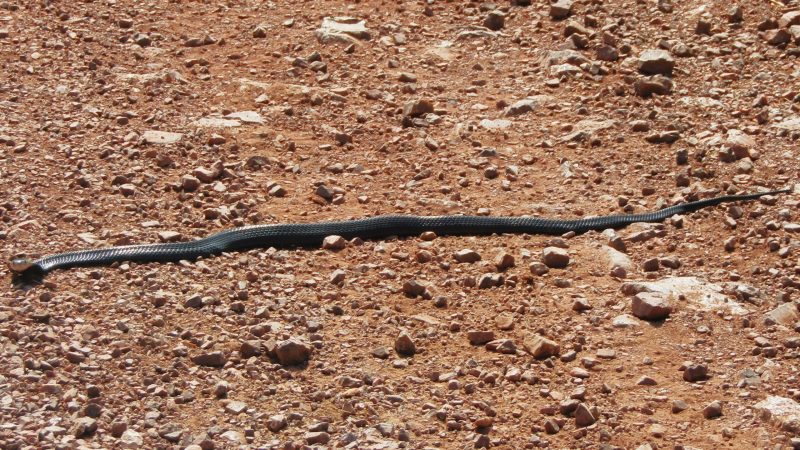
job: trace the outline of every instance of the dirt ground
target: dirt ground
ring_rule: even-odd
[[[642,212],[712,196],[787,188],[794,192],[700,211],[657,224],[568,236],[507,235],[330,241],[341,248],[258,249],[172,264],[128,264],[54,271],[40,283],[13,283],[5,266],[0,311],[0,449],[217,449],[260,448],[429,449],[498,448],[685,449],[800,448],[800,239],[800,190],[792,187],[800,174],[800,7],[793,1],[562,0],[558,1],[363,1],[0,0],[0,247],[5,258],[127,244],[187,241],[235,226],[360,218],[383,214],[581,217]]]

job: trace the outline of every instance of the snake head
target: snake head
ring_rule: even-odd
[[[14,257],[8,262],[9,269],[13,272],[17,274],[21,274],[25,272],[32,267],[34,263],[32,259],[25,257]]]

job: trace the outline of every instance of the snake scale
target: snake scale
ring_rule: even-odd
[[[623,215],[614,215],[568,220],[521,216],[516,217],[466,216],[457,215],[439,216],[385,215],[355,220],[310,223],[277,224],[246,226],[219,232],[204,238],[188,242],[119,246],[106,248],[64,252],[45,256],[40,259],[15,258],[10,261],[9,267],[15,274],[42,276],[54,270],[73,267],[107,265],[117,262],[174,262],[219,254],[225,252],[268,247],[280,248],[306,246],[319,246],[327,236],[338,235],[348,239],[352,238],[373,239],[394,236],[411,236],[431,231],[439,235],[485,235],[498,233],[521,233],[551,235],[561,235],[569,232],[582,233],[587,231],[621,228],[636,222],[659,222],[678,214],[684,214],[728,202],[753,200],[764,196],[791,192],[791,188],[773,191],[739,195],[728,195],[675,205],[654,212]]]

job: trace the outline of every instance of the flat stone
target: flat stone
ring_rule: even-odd
[[[488,119],[484,119],[479,122],[479,125],[483,128],[489,130],[493,130],[504,129],[509,128],[512,124],[511,120],[501,119],[496,119],[492,120]]]
[[[171,144],[179,142],[182,138],[183,134],[179,133],[151,130],[143,132],[142,137],[146,143],[155,144]]]
[[[780,17],[778,21],[779,28],[787,28],[794,25],[800,25],[800,10],[795,10],[787,12]]]
[[[239,120],[229,119],[221,117],[204,117],[193,122],[193,126],[204,127],[213,127],[222,128],[237,127],[241,126],[241,122]]]
[[[644,323],[639,319],[633,316],[626,314],[621,315],[617,316],[612,319],[612,326],[616,328],[629,328],[639,326]]]
[[[674,298],[682,297],[687,300],[688,305],[696,309],[707,310],[722,309],[736,315],[745,315],[750,312],[723,293],[722,286],[702,280],[696,277],[667,277],[656,281],[634,281],[623,283],[622,292],[627,295],[633,295],[643,292],[656,292],[670,295]]]
[[[791,131],[800,131],[800,117],[793,117],[788,119],[774,125],[772,126],[779,128],[785,129]]]
[[[263,118],[258,112],[254,111],[239,111],[228,114],[224,118],[238,120],[244,123],[259,124],[263,124],[264,122]]]
[[[454,253],[454,257],[457,262],[462,263],[472,263],[482,260],[481,255],[473,250],[469,249],[463,249]]]
[[[756,404],[755,408],[761,416],[762,420],[770,422],[784,431],[790,433],[796,434],[800,433],[800,404],[792,399],[778,396],[768,395],[766,399]]]
[[[192,361],[196,364],[201,366],[214,367],[221,367],[225,365],[227,361],[227,356],[223,353],[219,351],[214,351],[216,352],[201,353],[192,358]]]
[[[469,341],[471,345],[483,345],[491,341],[495,340],[495,335],[493,331],[486,331],[472,330],[467,332],[468,341]]]
[[[367,40],[371,39],[371,34],[366,25],[366,20],[361,20],[351,17],[324,17],[321,26],[315,31],[315,35],[318,41],[323,44],[335,43],[336,42],[348,44],[356,43],[359,40]]]
[[[416,99],[405,103],[403,107],[403,115],[407,117],[419,117],[423,115],[433,113],[434,111],[434,107],[433,103],[429,100],[425,99]]]

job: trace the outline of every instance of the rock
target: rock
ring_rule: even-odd
[[[123,432],[119,439],[119,444],[121,448],[126,449],[139,449],[143,444],[143,439],[140,433],[133,430],[128,429]]]
[[[414,342],[407,332],[403,331],[398,336],[395,341],[394,347],[397,353],[401,355],[408,356],[413,356],[416,352],[416,346]]]
[[[173,242],[177,242],[181,240],[182,236],[181,232],[171,231],[162,231],[157,233],[160,241],[166,243]]]
[[[575,410],[575,420],[576,426],[580,428],[587,427],[595,423],[597,420],[594,413],[588,406],[581,402]]]
[[[800,44],[800,25],[792,25],[788,30],[792,40],[793,40],[796,45]]]
[[[284,429],[287,425],[287,418],[283,415],[274,415],[269,417],[267,424],[268,429],[273,433],[278,432]]]
[[[485,347],[487,350],[504,354],[516,354],[517,348],[515,342],[511,339],[497,339],[487,343]]]
[[[783,29],[774,29],[763,32],[762,37],[768,44],[776,46],[782,45],[790,42],[792,38],[791,34],[787,31]]]
[[[412,118],[419,117],[426,114],[433,113],[434,109],[433,103],[429,100],[425,99],[418,99],[407,102],[404,106],[403,111],[403,116]]]
[[[570,262],[570,256],[566,250],[558,247],[547,247],[543,249],[542,260],[545,265],[550,268],[566,268]]]
[[[557,356],[560,352],[560,345],[555,342],[537,334],[532,334],[528,333],[523,340],[523,348],[535,358],[538,359],[544,359],[553,356]]]
[[[571,13],[572,4],[572,0],[558,0],[551,4],[549,13],[550,17],[554,20],[562,20],[567,18]]]
[[[683,373],[683,379],[688,382],[694,382],[706,379],[707,377],[708,368],[706,364],[689,364],[685,369]]]
[[[713,401],[704,408],[702,412],[703,416],[707,419],[711,419],[722,416],[722,404],[718,401]]]
[[[653,386],[658,385],[658,384],[656,380],[648,376],[643,375],[638,379],[636,383],[637,385],[646,386]]]
[[[619,51],[615,48],[609,45],[599,46],[596,50],[596,55],[598,60],[602,61],[606,61],[613,62],[619,60]]]
[[[484,26],[490,30],[497,31],[503,28],[505,24],[505,20],[506,14],[499,10],[494,10],[489,12],[483,23]]]
[[[467,336],[469,341],[471,345],[483,345],[491,341],[495,340],[495,335],[493,331],[484,331],[472,330],[467,332]]]
[[[795,11],[790,11],[784,14],[779,18],[778,23],[779,28],[786,28],[790,27],[794,25],[800,25],[800,10],[793,10]]]
[[[256,111],[237,111],[226,115],[225,118],[237,120],[243,123],[252,124],[263,124],[264,120],[262,116]]]
[[[511,126],[512,124],[511,120],[501,119],[496,119],[492,120],[488,119],[482,119],[479,124],[483,128],[489,130],[496,130],[505,129]]]
[[[464,249],[457,251],[454,255],[455,260],[460,263],[472,263],[482,260],[481,256],[476,252],[470,249]]]
[[[191,123],[197,127],[222,128],[232,128],[239,127],[243,124],[239,120],[231,119],[215,116],[208,117],[203,117]],[[209,145],[222,145],[225,141],[224,137],[212,134],[208,141],[207,141]]]
[[[322,246],[323,249],[333,250],[336,251],[344,249],[346,247],[347,241],[343,237],[336,235],[332,235],[324,238]]]
[[[413,298],[424,295],[427,290],[427,286],[418,282],[412,279],[405,281],[402,288],[404,293],[405,294],[410,297]]]
[[[355,43],[359,40],[367,40],[371,39],[371,35],[366,25],[366,21],[351,17],[324,17],[320,28],[315,31],[315,36],[320,43],[325,44],[338,42],[347,44],[351,44]]]
[[[675,64],[674,60],[667,50],[651,49],[643,52],[638,59],[638,68],[640,72],[649,75],[671,75]]]
[[[606,259],[608,268],[613,271],[618,268],[623,269],[625,273],[629,272],[632,269],[633,263],[628,255],[609,246],[603,246],[602,251]]]
[[[644,320],[662,320],[668,317],[673,310],[669,300],[669,295],[658,293],[651,293],[643,292],[635,295],[632,301],[632,312],[634,316]]]
[[[667,277],[659,280],[650,282],[638,281],[627,282],[622,284],[622,292],[627,295],[633,295],[643,292],[656,292],[674,297],[685,298],[694,309],[713,310],[721,309],[726,310],[733,314],[740,315],[748,314],[748,310],[740,306],[738,302],[734,301],[726,295],[722,293],[723,287],[717,284],[708,282],[695,277]]]
[[[650,77],[637,79],[634,83],[634,87],[636,94],[642,97],[648,97],[652,95],[667,95],[672,91],[673,85],[671,79],[661,75],[656,75]]]
[[[236,401],[229,401],[225,406],[225,411],[232,414],[237,415],[247,410],[247,406],[244,402]]]
[[[764,315],[764,324],[769,325],[778,324],[790,327],[796,322],[798,321],[799,315],[797,306],[793,303],[784,303]]]
[[[536,96],[523,99],[516,102],[507,108],[504,114],[508,117],[515,117],[534,111],[543,105],[544,99],[550,97],[540,96]]]
[[[673,414],[677,414],[689,408],[688,404],[685,401],[681,400],[676,400],[674,401],[673,401],[671,410]]]
[[[212,367],[223,367],[227,361],[227,357],[224,353],[219,351],[211,352],[203,353],[199,354],[192,358],[192,361],[196,364],[201,366]]]
[[[456,37],[456,40],[459,41],[470,39],[477,39],[494,38],[498,36],[498,33],[481,26],[468,26],[459,32]]]
[[[241,343],[239,352],[243,358],[248,358],[261,355],[262,351],[260,341],[256,340],[247,340]]]
[[[309,432],[304,435],[304,439],[305,439],[308,445],[325,445],[330,441],[330,437],[329,433],[322,431],[316,432]]]
[[[266,38],[267,36],[267,26],[265,25],[259,24],[253,29],[252,36],[255,38]]]
[[[290,366],[300,365],[306,363],[310,357],[311,353],[311,349],[308,345],[296,338],[291,338],[277,343],[274,350],[276,358],[277,358],[281,365]]]
[[[148,130],[142,134],[142,138],[146,143],[153,144],[171,144],[179,142],[182,138],[183,134],[179,133],[159,131],[152,130]]]
[[[768,395],[766,399],[755,404],[755,408],[761,416],[762,420],[771,422],[785,432],[796,434],[800,433],[800,403],[788,398],[778,396]]]
[[[193,176],[189,175],[184,175],[181,179],[181,189],[186,192],[193,192],[197,190],[202,185],[199,179]]]
[[[556,65],[569,64],[577,66],[581,66],[583,64],[589,64],[591,61],[578,51],[566,49],[568,50],[557,50],[548,52],[544,62],[547,67]],[[537,96],[531,98],[548,98],[545,96]]]
[[[515,260],[514,256],[506,252],[502,252],[497,255],[494,261],[495,266],[497,270],[502,271],[506,270],[515,266]]]
[[[739,130],[735,129],[731,129],[727,131],[727,136],[724,145],[733,155],[736,160],[751,156],[750,155],[749,151],[757,145],[753,138]]]
[[[81,417],[76,419],[70,431],[73,436],[77,438],[89,437],[95,434],[97,430],[97,422],[94,418],[88,417]]]

